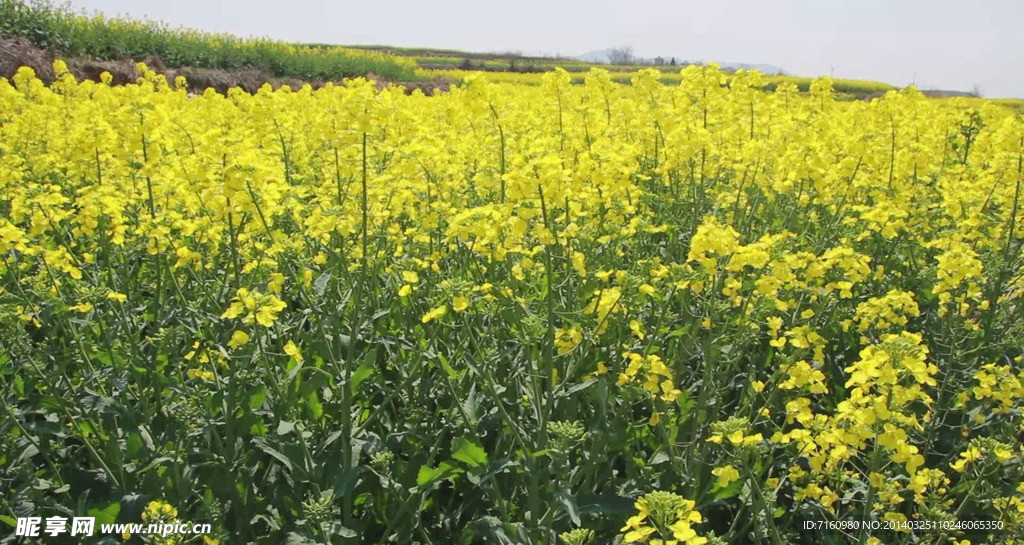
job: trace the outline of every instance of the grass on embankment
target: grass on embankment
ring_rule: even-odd
[[[101,15],[87,16],[64,7],[55,6],[46,0],[0,0],[0,38],[23,37],[35,45],[67,57],[82,57],[100,60],[142,59],[157,55],[165,65],[172,67],[189,67],[225,70],[264,69],[274,76],[296,78],[304,80],[333,80],[373,73],[384,79],[395,81],[410,81],[415,79],[415,61],[381,52],[333,46],[324,47],[295,45],[266,38],[240,38],[230,34],[171,27],[160,22],[122,18],[109,18]]]

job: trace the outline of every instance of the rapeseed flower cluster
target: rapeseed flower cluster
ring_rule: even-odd
[[[701,536],[694,530],[693,525],[702,522],[702,515],[695,509],[695,502],[670,492],[656,491],[640,497],[635,503],[636,514],[629,518],[621,530],[624,534],[623,538],[626,543],[649,543],[653,545],[704,545],[708,539]]]
[[[623,357],[629,362],[623,372],[619,374],[617,384],[621,386],[641,379],[643,388],[652,396],[656,396],[666,403],[673,403],[681,392],[675,385],[672,372],[657,354],[643,355],[631,352],[626,352]]]

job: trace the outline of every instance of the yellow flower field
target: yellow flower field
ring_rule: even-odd
[[[324,87],[194,95],[141,66],[137,85],[76,82],[58,60],[59,81],[45,87],[27,68],[0,84],[0,400],[3,404],[0,521],[12,526],[18,516],[95,513],[110,520],[137,521],[154,500],[180,520],[213,524],[206,543],[686,543],[1024,543],[1024,263],[1022,259],[1024,116],[994,102],[927,99],[911,88],[870,101],[838,101],[829,78],[816,79],[805,94],[786,81],[765,93],[760,74],[689,65],[670,87],[656,70],[640,70],[626,86],[596,68],[577,86],[563,69],[544,74],[541,85],[490,82],[482,75],[435,97],[358,79]]]

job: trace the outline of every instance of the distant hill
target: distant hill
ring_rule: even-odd
[[[785,75],[785,71],[781,68],[768,64],[762,64],[716,61],[723,69],[730,70],[744,69],[749,70],[757,70],[767,75]],[[574,58],[585,62],[605,64],[610,64],[611,60],[610,49],[603,49],[586,52]],[[704,63],[706,61],[696,61],[688,60],[681,56],[675,56],[676,62],[681,65]],[[635,59],[635,64],[653,64],[655,59],[639,57]],[[666,63],[674,57],[671,54],[662,56]]]
[[[731,62],[719,62],[720,66],[725,69],[736,70],[740,69],[749,70],[756,70],[767,75],[787,75],[785,71],[781,68],[770,64],[754,64]]]
[[[585,62],[606,64],[610,63],[609,50],[605,49],[603,50],[597,50],[588,52],[575,57],[577,59]]]

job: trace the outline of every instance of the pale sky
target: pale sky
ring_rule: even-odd
[[[1020,0],[650,0],[519,0],[493,3],[479,0],[173,0],[71,0],[72,7],[114,15],[144,16],[177,25],[249,36],[267,36],[285,41],[435,47],[476,51],[518,51],[528,54],[558,54],[570,56],[615,46],[631,46],[638,57],[673,56],[683,60],[758,63],[776,65],[791,74],[805,76],[827,75],[884,81],[898,85],[915,84],[920,88],[971,91],[976,85],[985,97],[1024,97],[1024,1]]]

